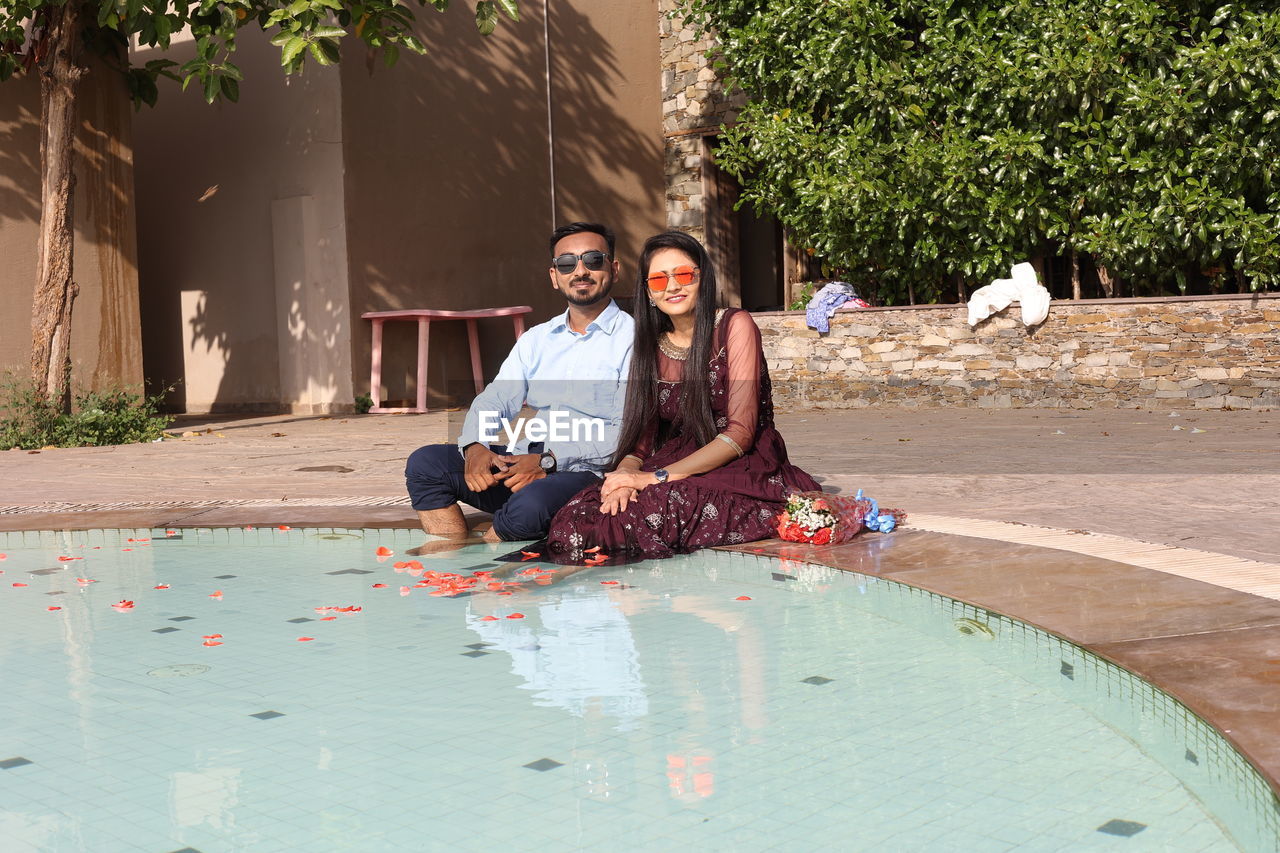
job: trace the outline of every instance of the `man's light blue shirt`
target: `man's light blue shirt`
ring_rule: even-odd
[[[580,334],[570,329],[568,311],[523,333],[493,380],[472,403],[457,442],[460,449],[474,442],[506,444],[510,454],[529,453],[530,431],[545,430],[548,434],[543,446],[555,454],[558,471],[589,471],[602,474],[616,447],[624,403],[625,382],[630,363],[634,334],[634,319],[611,300],[607,308]],[[536,412],[513,445],[501,424],[513,422],[525,403]],[[482,425],[490,434],[481,436]]]

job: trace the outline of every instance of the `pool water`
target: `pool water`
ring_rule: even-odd
[[[607,564],[550,584],[525,581],[508,596],[478,585],[469,595],[438,597],[395,564],[422,537],[410,531],[236,530],[0,534],[0,716],[0,850],[11,851],[542,850],[1235,850],[1231,836],[1167,766],[1062,693],[1078,680],[1052,650],[1023,662],[1043,678],[998,665],[1010,623],[968,608],[964,617],[894,583],[744,555],[711,554],[611,568]],[[499,563],[510,547],[478,546],[421,560],[429,571],[520,571],[549,563]],[[376,559],[380,545],[398,556]]]

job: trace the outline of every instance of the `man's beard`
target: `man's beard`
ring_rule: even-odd
[[[587,307],[598,303],[609,298],[613,284],[612,278],[609,278],[602,286],[600,291],[593,295],[579,297],[573,293],[573,289],[579,282],[574,282],[570,284],[569,291],[566,296],[567,301],[572,305],[580,307]],[[595,284],[594,279],[590,283]]]

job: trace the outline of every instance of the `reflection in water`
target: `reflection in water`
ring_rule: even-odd
[[[181,827],[195,827],[204,826],[222,832],[230,832],[235,826],[234,809],[239,803],[241,769],[230,767],[211,767],[198,772],[174,772],[171,776],[173,823]]]
[[[467,613],[467,625],[484,641],[512,656],[512,672],[525,680],[525,688],[534,692],[538,705],[561,708],[582,719],[590,709],[617,720],[622,731],[631,728],[636,720],[648,713],[648,701],[641,678],[635,641],[626,617],[604,588],[591,589],[583,585],[565,589],[560,597],[529,609],[524,620],[481,621],[479,614]]]
[[[740,743],[760,743],[768,723],[763,655],[758,626],[744,619],[742,612],[706,595],[655,593],[629,586],[608,588],[584,583],[561,586],[558,595],[537,605],[521,604],[525,619],[485,621],[484,605],[467,612],[465,624],[490,646],[486,651],[501,650],[512,656],[512,672],[521,678],[539,706],[560,708],[583,720],[589,729],[609,724],[619,732],[633,731],[650,712],[650,700],[642,677],[636,637],[630,619],[643,623],[648,613],[660,624],[679,614],[716,629],[705,644],[694,645],[659,634],[644,647],[650,664],[660,667],[669,679],[667,699],[679,702],[681,723],[668,746],[664,771],[672,798],[686,803],[709,798],[715,793],[714,754],[709,741],[724,734],[722,707],[714,707],[715,691],[709,692],[707,665],[723,673],[715,682],[740,707]],[[613,790],[608,762],[580,746],[574,757],[575,773],[587,798],[607,799]],[[725,671],[736,665],[736,683]]]

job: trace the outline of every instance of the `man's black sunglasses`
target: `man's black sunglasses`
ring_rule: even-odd
[[[579,255],[570,253],[561,254],[553,259],[553,266],[561,275],[568,275],[574,272],[580,260],[588,271],[598,271],[604,268],[609,255],[597,250],[590,250]]]

